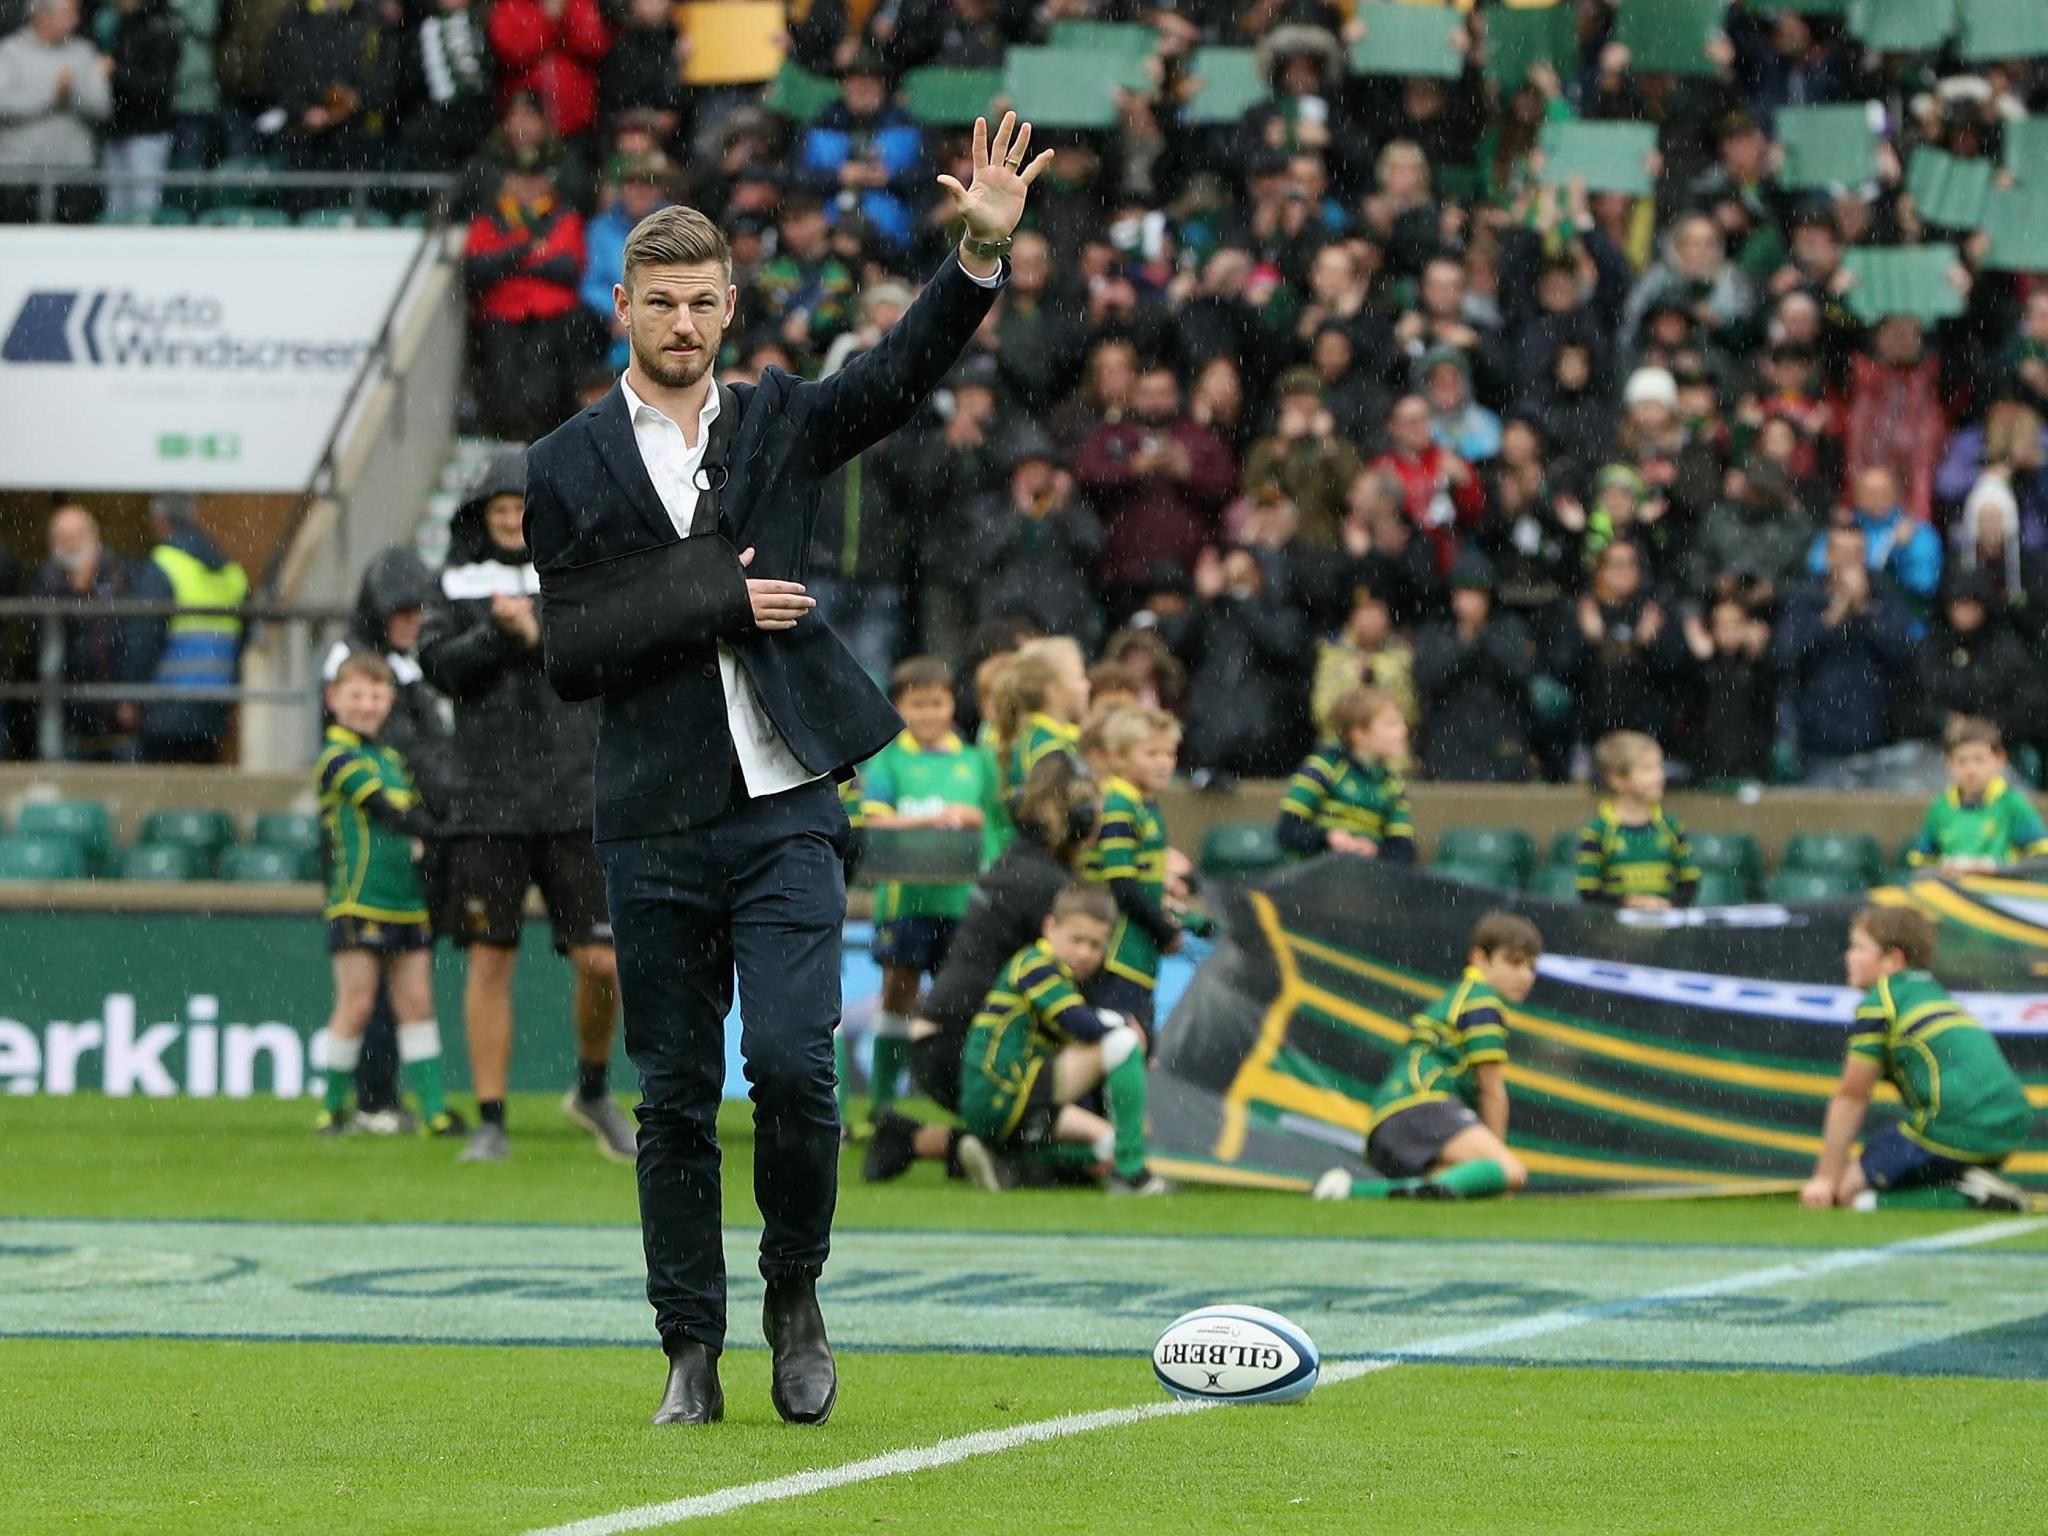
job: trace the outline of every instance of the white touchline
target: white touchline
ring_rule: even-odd
[[[1069,1415],[955,1437],[838,1466],[797,1473],[530,1531],[525,1536],[617,1536],[729,1513],[755,1505],[788,1500],[860,1482],[923,1471],[1040,1442],[1227,1406],[1210,1401],[1173,1400]],[[1722,1278],[1612,1301],[1584,1303],[1479,1330],[1448,1335],[1404,1347],[1392,1355],[1333,1363],[1321,1372],[1322,1383],[1338,1384],[1417,1360],[1468,1354],[1617,1317],[1678,1300],[1732,1294],[1886,1262],[1918,1253],[1990,1243],[2048,1228],[2048,1217],[1999,1221],[1873,1248],[1835,1249]]]

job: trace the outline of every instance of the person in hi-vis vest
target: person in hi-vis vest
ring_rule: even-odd
[[[250,584],[242,567],[228,558],[202,528],[194,498],[179,492],[152,497],[150,513],[157,540],[137,595],[176,603],[182,611],[237,607],[247,600]],[[168,688],[226,688],[237,684],[245,627],[242,618],[227,614],[181,611],[159,630],[162,640],[150,681]],[[152,701],[141,709],[140,755],[144,761],[163,763],[213,763],[219,760],[230,730],[233,705],[220,699]]]

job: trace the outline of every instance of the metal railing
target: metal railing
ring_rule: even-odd
[[[414,193],[432,221],[445,217],[447,195],[458,180],[449,174],[417,172],[298,172],[261,168],[143,172],[43,166],[0,168],[0,187],[34,187],[37,191],[37,222],[53,222],[57,218],[59,189],[70,185],[103,188],[149,188],[211,192],[235,190],[257,193],[332,192],[342,199],[328,206],[346,206],[359,216],[372,211],[373,199],[383,193]]]
[[[305,718],[304,738],[309,748],[319,740],[322,704],[321,657],[350,624],[352,609],[338,607],[289,606],[260,602],[221,608],[185,607],[170,601],[127,598],[0,598],[0,630],[18,621],[28,625],[35,644],[35,681],[0,683],[0,700],[36,702],[38,755],[46,761],[66,760],[69,747],[65,705],[74,702],[277,704],[302,708]],[[274,687],[166,685],[151,680],[71,681],[66,675],[65,662],[71,626],[194,617],[229,617],[243,620],[245,641],[255,641],[259,625],[281,626],[287,639],[285,681]]]

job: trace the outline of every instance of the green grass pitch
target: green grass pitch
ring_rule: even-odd
[[[1176,1311],[1209,1299],[1277,1305],[1316,1336],[1328,1364],[1391,1357],[1394,1366],[1322,1386],[1300,1407],[1223,1409],[1152,1419],[740,1509],[673,1528],[743,1532],[1676,1531],[2039,1531],[2048,1451],[2048,1223],[1980,1245],[1985,1219],[1923,1213],[1806,1215],[1784,1201],[1651,1202],[1550,1198],[1461,1206],[1328,1206],[1269,1194],[1199,1190],[1137,1203],[1081,1192],[979,1196],[923,1169],[887,1189],[862,1187],[848,1159],[825,1309],[841,1351],[842,1404],[822,1431],[781,1426],[766,1400],[743,1111],[725,1115],[735,1334],[723,1364],[730,1420],[718,1429],[657,1431],[646,1424],[662,1373],[642,1295],[631,1172],[605,1163],[541,1098],[514,1102],[512,1165],[458,1168],[448,1145],[366,1138],[316,1143],[304,1104],[17,1099],[0,1105],[0,1532],[524,1533],[1082,1412],[1159,1403],[1145,1348]]]

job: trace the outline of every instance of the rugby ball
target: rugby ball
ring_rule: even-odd
[[[1218,1305],[1191,1311],[1170,1324],[1155,1343],[1153,1361],[1156,1379],[1170,1394],[1187,1399],[1237,1403],[1288,1403],[1302,1400],[1318,1382],[1320,1353],[1305,1332],[1276,1312],[1250,1306]]]

